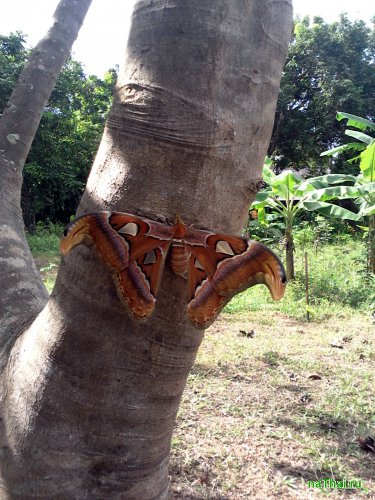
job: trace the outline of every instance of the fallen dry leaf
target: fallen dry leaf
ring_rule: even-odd
[[[369,436],[365,438],[357,438],[357,442],[358,442],[360,447],[364,450],[375,454],[375,440],[371,437]]]
[[[300,397],[300,401],[303,403],[308,403],[312,401],[312,397],[309,394],[305,393]]]
[[[336,342],[332,342],[330,343],[331,347],[332,347],[340,349],[343,349],[344,346],[341,344]]]
[[[314,380],[320,380],[323,378],[318,374],[311,374],[307,376],[307,379]]]
[[[240,334],[241,334],[247,338],[254,338],[255,336],[255,331],[253,330],[248,331],[242,330],[240,330]]]

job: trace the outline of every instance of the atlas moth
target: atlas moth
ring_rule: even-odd
[[[153,313],[167,255],[173,272],[187,281],[188,298],[187,313],[190,320],[196,328],[205,328],[213,322],[222,309],[234,295],[257,284],[266,284],[274,300],[282,299],[285,291],[286,281],[285,270],[280,260],[271,250],[261,243],[241,237],[190,228],[178,217],[174,225],[165,224],[126,213],[103,211],[92,213],[88,213],[72,221],[67,227],[61,242],[61,251],[64,256],[81,243],[94,246],[97,253],[108,268],[115,282],[119,298],[128,308],[134,317],[140,320],[146,319]]]

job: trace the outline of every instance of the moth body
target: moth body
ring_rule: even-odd
[[[190,255],[186,248],[185,244],[181,241],[174,241],[171,246],[170,253],[170,265],[174,273],[186,279],[187,277],[188,263]]]

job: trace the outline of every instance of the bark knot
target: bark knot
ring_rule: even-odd
[[[266,183],[262,180],[264,179],[255,179],[253,180],[248,182],[247,188],[250,192],[255,193],[256,193],[262,189],[266,186]]]
[[[8,134],[7,137],[8,142],[12,144],[12,145],[16,145],[19,140],[19,134]]]

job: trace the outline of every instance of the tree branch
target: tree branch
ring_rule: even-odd
[[[39,273],[35,265],[26,240],[20,203],[22,183],[22,170],[40,121],[43,112],[62,67],[69,54],[92,0],[60,0],[53,17],[53,24],[46,36],[37,44],[23,70],[0,120],[0,198],[2,202],[0,209],[0,287],[2,291],[0,298],[0,351],[17,329],[16,325],[26,322],[36,316],[47,301],[48,294],[44,287]]]

